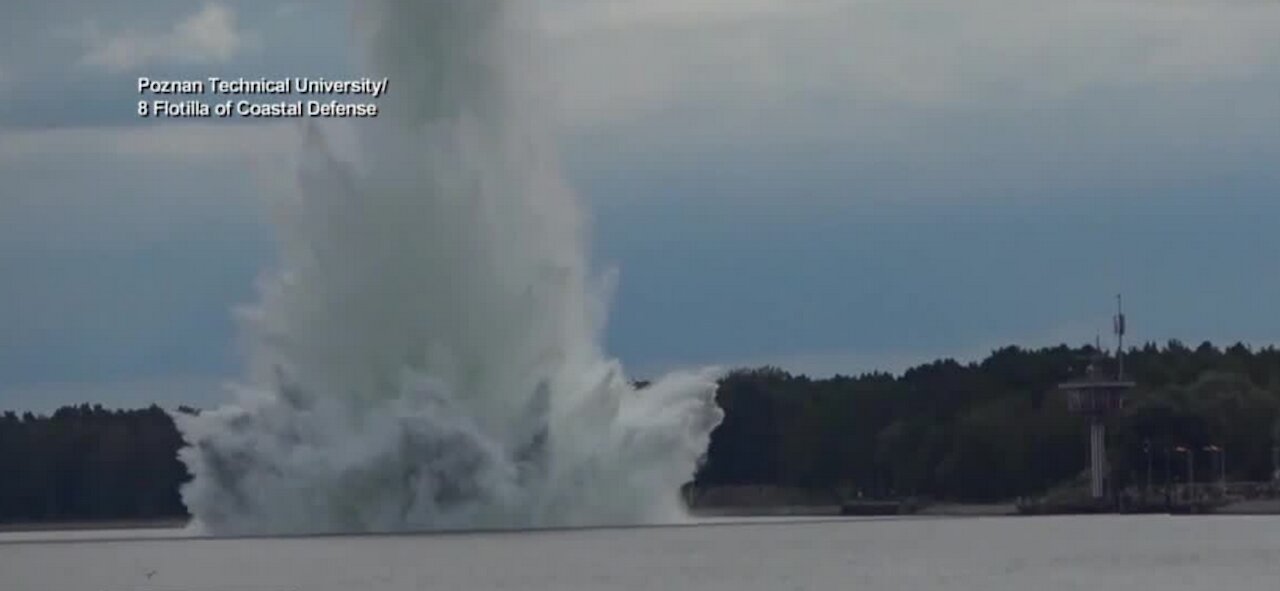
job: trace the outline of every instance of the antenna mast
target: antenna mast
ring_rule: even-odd
[[[1122,294],[1117,294],[1116,298],[1117,302],[1117,313],[1113,320],[1114,328],[1114,332],[1117,338],[1117,380],[1124,380],[1124,338],[1126,331],[1126,318],[1123,309],[1123,305]]]

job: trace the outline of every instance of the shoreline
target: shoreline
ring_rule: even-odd
[[[115,531],[138,530],[181,529],[188,525],[190,519],[184,518],[157,518],[149,519],[86,520],[32,522],[0,523],[0,533],[29,533],[79,531]]]
[[[1136,511],[1130,512],[1062,509],[1036,513],[1021,512],[1016,503],[941,503],[912,506],[904,501],[858,502],[841,505],[808,505],[798,506],[780,505],[699,507],[691,510],[691,514],[697,517],[717,518],[722,517],[846,517],[869,516],[966,517],[1088,516],[1152,514],[1167,515],[1202,515],[1273,516],[1280,515],[1280,499],[1255,499],[1235,501],[1225,505],[1201,511]]]
[[[181,530],[189,524],[189,518],[157,518],[153,519],[83,520],[36,522],[0,523],[0,533],[25,533],[93,531],[166,530]],[[692,517],[701,519],[791,517],[858,517],[839,505],[776,505],[772,506],[706,507],[694,508],[689,512]],[[940,503],[921,507],[915,511],[896,514],[905,517],[1024,517],[1013,503]],[[1270,500],[1248,500],[1240,501],[1203,513],[1186,514],[1170,513],[1155,513],[1167,515],[1272,516],[1280,515],[1280,499]],[[1064,512],[1060,513],[1047,513],[1041,516],[1081,516],[1128,515],[1125,513],[1108,513]]]

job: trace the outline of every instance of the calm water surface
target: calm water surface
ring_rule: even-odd
[[[1101,517],[835,520],[773,520],[658,528],[567,530],[545,532],[257,539],[189,539],[167,531],[0,534],[0,589],[7,591],[139,591],[556,590],[752,590],[773,591],[835,589],[927,591],[932,590],[1016,591],[1041,590],[1280,590],[1280,517],[1225,517],[1105,516]]]

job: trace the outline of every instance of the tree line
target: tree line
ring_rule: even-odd
[[[993,501],[1035,495],[1080,476],[1087,466],[1087,435],[1082,419],[1071,414],[1057,384],[1081,375],[1099,352],[1092,347],[1059,347],[1030,350],[1008,346],[973,364],[941,359],[897,374],[878,373],[815,379],[769,367],[734,371],[722,379],[717,398],[727,415],[713,435],[707,456],[695,479],[695,486],[768,485],[880,498],[918,496],[965,501]],[[126,411],[85,405],[62,408],[50,415],[0,413],[0,522],[185,517],[177,488],[190,477],[175,456],[183,443],[169,412],[157,407]],[[1227,477],[1233,480],[1271,480],[1280,416],[1280,350],[1236,345],[1222,350],[1206,342],[1194,349],[1174,340],[1160,347],[1152,343],[1126,352],[1126,371],[1138,384],[1123,412],[1111,421],[1109,454],[1116,484],[1142,483],[1153,470],[1158,483],[1183,473],[1170,467],[1174,448],[1202,450],[1210,446],[1225,450]],[[1195,474],[1209,481],[1219,476],[1214,456],[1197,452]]]
[[[1092,347],[1058,347],[1033,350],[1010,347],[998,350],[979,362],[937,361],[909,369],[900,376],[878,373],[815,380],[773,368],[739,370],[726,377],[717,396],[727,418],[712,438],[707,462],[696,478],[700,486],[763,484],[839,491],[847,495],[888,498],[914,496],[962,501],[995,501],[1035,495],[1080,477],[1088,467],[1088,437],[1083,418],[1071,414],[1059,384],[1082,375],[1100,353]],[[1108,454],[1115,486],[1152,482],[1179,481],[1186,459],[1177,449],[1191,450],[1197,481],[1218,479],[1220,457],[1203,450],[1211,446],[1224,450],[1226,474],[1230,480],[1271,481],[1280,414],[1280,350],[1271,347],[1255,350],[1240,344],[1222,350],[1206,342],[1194,349],[1174,340],[1161,347],[1151,343],[1125,352],[1125,374],[1137,384],[1122,412],[1109,421]]]
[[[185,516],[185,509],[178,495],[178,487],[187,477],[184,466],[177,460],[176,452],[183,443],[168,412],[155,406],[141,410],[109,410],[95,404],[61,408],[47,416],[8,411],[0,415],[0,522],[25,522],[162,518]]]

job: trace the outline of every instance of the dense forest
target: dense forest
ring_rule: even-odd
[[[146,410],[116,411],[86,406],[61,408],[50,416],[18,415],[11,411],[0,414],[0,522],[131,519],[146,519],[186,515],[176,488],[188,475],[175,455],[182,441],[168,412],[154,406]]]
[[[916,496],[966,501],[993,501],[1033,495],[1080,476],[1087,468],[1087,432],[1082,418],[1069,414],[1066,398],[1056,385],[1082,374],[1097,355],[1096,349],[1060,347],[1027,351],[1013,347],[997,350],[983,361],[964,365],[948,359],[913,368],[898,376],[878,374],[815,380],[771,368],[738,371],[725,378],[718,397],[728,416],[711,441],[708,461],[697,477],[699,485],[774,484],[878,497]],[[1198,478],[1217,479],[1218,458],[1204,451],[1210,445],[1226,450],[1226,475],[1230,480],[1270,481],[1280,412],[1280,350],[1270,348],[1254,351],[1240,344],[1223,350],[1206,343],[1194,349],[1175,341],[1161,347],[1152,344],[1126,351],[1126,374],[1138,384],[1122,413],[1109,424],[1109,459],[1117,486],[1145,482],[1150,469],[1153,482],[1176,481],[1186,460],[1176,449],[1193,449]]]
[[[916,496],[969,501],[993,501],[1033,495],[1079,476],[1086,467],[1087,436],[1081,419],[1070,414],[1057,384],[1081,374],[1097,354],[1093,347],[1036,349],[1002,348],[980,362],[961,364],[949,359],[915,367],[898,376],[878,373],[817,380],[771,368],[734,371],[723,379],[718,398],[727,419],[713,435],[706,463],[696,477],[697,486],[773,485],[872,497]],[[161,409],[116,411],[87,406],[62,408],[49,417],[7,412],[0,416],[0,522],[171,517],[185,515],[176,489],[187,476],[175,455],[182,442],[168,413]],[[1152,469],[1158,482],[1183,474],[1168,468],[1175,447],[1201,451],[1211,445],[1227,450],[1226,473],[1231,480],[1269,481],[1280,416],[1280,350],[1234,346],[1223,350],[1206,343],[1194,349],[1172,341],[1164,346],[1149,345],[1126,352],[1126,370],[1138,385],[1123,413],[1110,426],[1110,459],[1118,484],[1142,482]],[[1196,473],[1210,480],[1218,476],[1210,453],[1196,453]]]

